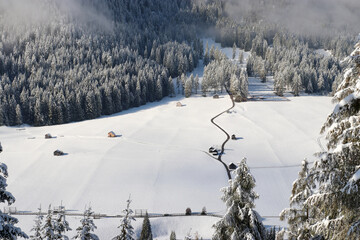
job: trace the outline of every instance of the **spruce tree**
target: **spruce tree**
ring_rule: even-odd
[[[0,239],[4,239],[15,240],[19,237],[28,238],[28,236],[19,228],[14,225],[18,223],[18,219],[9,215],[5,213],[3,213],[0,209]],[[9,206],[15,202],[15,198],[10,192],[6,191],[6,189],[7,185],[6,180],[8,176],[8,172],[7,165],[3,163],[0,163],[0,200],[1,204],[6,202]],[[2,148],[0,143],[0,153],[2,152]]]
[[[185,91],[184,89],[185,97],[187,98],[191,96],[192,90],[192,83],[190,78],[188,78],[185,83]]]
[[[113,238],[113,240],[134,240],[134,236],[133,238],[134,233],[133,228],[131,224],[131,221],[135,221],[135,218],[131,215],[133,215],[133,211],[130,208],[131,201],[130,196],[129,199],[127,201],[127,208],[123,210],[124,215],[119,226],[118,227],[120,230],[120,234]]]
[[[175,231],[172,231],[170,235],[170,240],[176,240],[176,235]]]
[[[255,182],[254,176],[252,176],[244,158],[240,163],[238,167],[234,172],[234,176],[233,180],[229,180],[229,186],[221,189],[223,193],[222,200],[226,203],[227,210],[224,216],[214,225],[215,231],[213,238],[214,240],[243,239],[250,239],[261,240],[265,239],[266,235],[265,229],[262,223],[260,215],[253,209],[255,207],[254,200],[259,196],[254,192]]]
[[[199,86],[199,77],[200,76],[196,75],[195,79],[194,82],[195,80],[194,86],[195,84],[195,92],[197,95],[197,93]]]
[[[302,168],[299,173],[298,178],[293,184],[292,193],[290,197],[290,207],[283,210],[280,214],[280,219],[283,220],[287,219],[289,226],[286,232],[290,240],[291,239],[308,239],[311,237],[308,225],[313,221],[312,216],[314,215],[310,210],[308,206],[304,204],[307,198],[312,195],[312,186],[308,179],[309,175],[309,171],[308,162],[304,159],[302,163]]]
[[[43,218],[42,214],[41,213],[41,207],[37,210],[39,210],[38,215],[36,217],[34,221],[35,224],[34,227],[30,230],[35,233],[34,234],[30,236],[30,239],[35,240],[41,240],[42,238],[41,233],[41,229]]]
[[[301,79],[300,75],[299,75],[296,73],[295,72],[293,80],[292,89],[294,93],[294,96],[299,96],[299,94],[301,90],[302,82],[301,84]]]
[[[41,239],[45,239],[49,240],[58,239],[56,238],[55,229],[55,222],[53,218],[53,212],[51,208],[51,205],[49,205],[49,207],[48,212],[46,216],[43,224],[41,227]]]
[[[170,76],[168,80],[169,90],[169,95],[172,97],[176,95],[175,93],[173,80],[171,76]]]
[[[313,236],[320,236],[326,239],[360,239],[360,196],[359,192],[360,186],[360,113],[360,42],[355,45],[355,50],[349,57],[351,67],[345,71],[343,82],[339,85],[338,89],[334,97],[334,101],[338,103],[333,111],[329,116],[322,129],[322,133],[326,133],[328,151],[320,154],[320,158],[315,162],[311,172],[312,180],[317,184],[318,188],[314,189],[315,193],[306,200],[308,207],[319,211],[313,223],[310,227],[312,231]]]
[[[234,42],[232,50],[232,59],[235,59],[236,55],[237,47],[235,42]]]
[[[57,239],[68,239],[68,238],[64,233],[68,231],[72,230],[69,225],[68,220],[67,222],[65,212],[65,208],[64,206],[60,206],[60,208],[54,216],[55,219],[54,224],[54,229],[55,235]]]
[[[239,63],[242,64],[244,63],[244,58],[243,51],[240,50],[239,56],[238,60],[239,58]]]
[[[80,226],[76,229],[77,233],[73,238],[73,239],[88,240],[99,240],[98,236],[96,234],[92,233],[97,228],[91,218],[93,214],[93,212],[91,209],[91,207],[85,209],[83,219],[80,220],[81,224],[81,226]]]
[[[152,233],[151,226],[148,213],[146,211],[146,214],[143,221],[142,229],[141,234],[139,240],[152,240],[153,238]]]

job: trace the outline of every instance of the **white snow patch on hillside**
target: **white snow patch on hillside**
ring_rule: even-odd
[[[332,54],[331,50],[319,49],[318,49],[314,51],[316,54],[321,55],[324,57],[328,57],[332,56]]]

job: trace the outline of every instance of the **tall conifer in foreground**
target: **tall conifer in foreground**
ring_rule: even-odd
[[[0,239],[4,239],[15,240],[19,237],[28,238],[28,236],[19,228],[14,225],[18,223],[18,219],[11,216],[5,213],[3,213],[0,209]],[[6,164],[2,163],[0,163],[0,202],[3,203],[7,202],[8,206],[14,203],[15,202],[15,198],[10,192],[6,191],[6,187],[8,186],[6,182],[6,178],[8,177],[8,172]],[[0,153],[2,152],[2,148],[0,144]]]
[[[322,237],[326,239],[360,239],[360,196],[359,192],[360,186],[360,42],[355,46],[356,48],[349,58],[351,67],[345,71],[343,82],[339,85],[338,89],[334,97],[334,101],[338,103],[333,112],[329,116],[322,129],[322,133],[326,133],[328,151],[320,154],[320,159],[315,162],[311,172],[311,177],[310,181],[314,181],[317,185],[316,192],[307,199],[305,203],[310,210],[319,210],[315,220],[310,227],[313,235]]]
[[[222,200],[226,203],[227,210],[224,216],[214,225],[215,231],[213,238],[215,240],[223,240],[250,239],[261,240],[266,238],[266,233],[259,214],[253,209],[255,207],[254,200],[259,196],[254,192],[255,182],[254,176],[252,176],[244,158],[240,163],[238,167],[235,171],[235,174],[233,180],[229,180],[229,186],[221,189],[223,193]]]
[[[309,172],[308,162],[304,159],[302,163],[302,168],[299,174],[298,178],[293,184],[292,193],[290,197],[290,207],[283,210],[280,214],[280,219],[283,220],[287,219],[289,226],[286,232],[289,239],[308,239],[311,237],[309,227],[310,222],[311,224],[311,219],[314,214],[309,210],[308,206],[304,204],[307,198],[311,196],[312,192],[311,185],[308,180]]]

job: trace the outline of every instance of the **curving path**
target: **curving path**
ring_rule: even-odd
[[[220,113],[211,119],[211,122],[218,128],[223,132],[224,132],[227,138],[226,139],[222,144],[221,148],[221,152],[218,156],[217,160],[221,162],[224,166],[227,172],[227,174],[230,181],[231,177],[230,171],[227,165],[221,159],[223,154],[225,150],[225,146],[228,141],[229,141],[230,137],[230,135],[220,126],[216,123],[215,122],[214,120],[220,116],[228,111],[229,111],[235,107],[235,103],[232,95],[227,88],[225,88],[230,97],[232,102],[232,106],[226,110]]]

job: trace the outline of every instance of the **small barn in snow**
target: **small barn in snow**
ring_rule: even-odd
[[[213,95],[213,99],[219,99],[219,95],[218,94],[214,94],[216,95]]]
[[[108,132],[108,137],[112,138],[117,137],[115,133],[113,131],[109,131],[111,132]]]
[[[229,169],[231,170],[235,170],[237,168],[236,164],[232,163],[229,164]]]
[[[182,107],[183,106],[181,102],[177,102],[176,105],[176,107]]]
[[[53,154],[55,155],[53,156],[60,156],[64,155],[64,152],[60,150],[55,150]]]
[[[45,139],[51,139],[52,137],[53,136],[49,133],[48,133],[46,134],[45,135]]]

